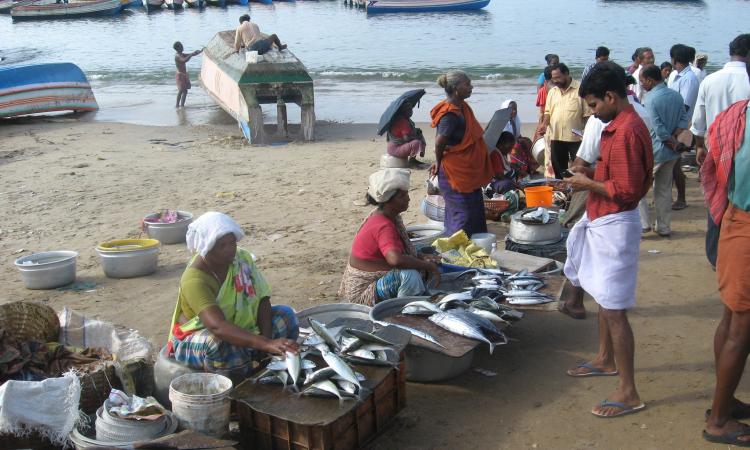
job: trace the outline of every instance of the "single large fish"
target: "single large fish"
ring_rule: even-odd
[[[303,383],[304,385],[308,385],[317,381],[330,378],[336,374],[336,373],[333,369],[329,367],[325,367],[314,372],[308,374],[305,379]]]
[[[288,352],[288,350],[285,354],[286,358],[286,362],[287,370],[290,376],[295,389],[297,389],[297,382],[300,376],[301,366],[302,365],[300,356],[298,353]]]
[[[412,335],[432,343],[441,347],[442,348],[446,348],[436,340],[433,336],[428,333],[403,325],[399,324],[380,321],[373,321],[382,326],[394,326],[402,329],[411,333]]]
[[[454,314],[470,322],[482,330],[490,332],[495,334],[499,334],[500,332],[494,324],[489,320],[485,318],[478,315],[473,314],[467,311],[461,310],[450,311],[451,314]]]
[[[482,309],[478,309],[471,306],[467,311],[473,314],[487,319],[493,322],[505,324],[509,323],[497,314],[501,314],[498,309],[497,313],[490,311]]]
[[[485,342],[489,345],[491,355],[494,350],[495,344],[490,341],[475,324],[458,315],[447,312],[442,312],[431,316],[427,319],[449,332],[469,338]]]
[[[339,400],[340,406],[344,400],[336,385],[332,381],[328,380],[321,380],[314,383],[306,389],[302,391],[301,395],[327,395],[325,394],[336,396]]]
[[[343,331],[350,335],[354,336],[363,341],[379,344],[383,345],[394,346],[395,344],[376,335],[375,334],[356,329],[351,328],[347,328]]]
[[[324,360],[336,373],[346,380],[356,384],[359,387],[361,387],[359,380],[354,372],[348,364],[334,353],[327,351],[322,351],[321,353]]]
[[[311,326],[317,335],[321,337],[332,350],[339,352],[340,350],[340,346],[336,339],[328,329],[320,322],[310,317],[309,321]]]

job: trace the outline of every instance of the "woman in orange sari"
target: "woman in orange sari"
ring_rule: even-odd
[[[483,195],[481,189],[489,183],[493,176],[492,166],[488,150],[483,138],[483,129],[474,116],[473,111],[465,101],[471,95],[473,87],[467,73],[456,70],[441,75],[436,82],[446,91],[446,99],[438,103],[431,111],[432,127],[437,129],[435,148],[436,161],[429,170],[431,175],[437,174],[439,189],[444,198],[446,206],[445,217],[445,233],[450,235],[461,229],[469,235],[487,231]]]

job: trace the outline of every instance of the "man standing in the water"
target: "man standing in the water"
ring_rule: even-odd
[[[173,47],[176,52],[175,57],[175,62],[177,71],[175,77],[178,90],[176,102],[176,108],[184,107],[186,98],[188,91],[191,87],[190,79],[186,70],[186,63],[194,56],[201,54],[202,50],[197,50],[189,54],[182,53],[184,49],[182,43],[178,41],[174,43]]]

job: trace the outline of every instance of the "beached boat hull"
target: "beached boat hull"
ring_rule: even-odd
[[[477,10],[486,7],[490,2],[490,0],[371,0],[367,2],[366,9],[368,14],[391,13],[437,12]]]
[[[69,63],[54,63],[0,68],[0,117],[13,117],[32,114],[62,111],[94,111],[99,108],[90,85],[84,73],[76,65]]]
[[[114,15],[120,12],[122,8],[121,0],[90,0],[88,1],[78,1],[67,3],[50,3],[38,1],[27,4],[14,5],[11,9],[11,16],[14,21],[60,19]]]
[[[267,143],[264,131],[261,104],[276,104],[279,112],[277,116],[279,128],[286,130],[286,103],[295,103],[300,106],[302,114],[302,135],[305,140],[313,140],[315,122],[313,82],[303,63],[288,50],[282,52],[272,51],[265,55],[266,61],[258,63],[247,62],[245,52],[234,52],[234,30],[219,32],[207,45],[203,54],[200,78],[202,85],[218,105],[238,121],[240,128],[248,140],[255,145]]]

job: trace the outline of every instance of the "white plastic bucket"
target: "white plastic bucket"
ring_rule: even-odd
[[[221,375],[209,373],[192,373],[177,377],[171,382],[169,390],[169,398],[172,404],[172,411],[179,420],[180,429],[190,429],[219,439],[227,433],[230,415],[230,401],[229,394],[233,386],[230,379]]]

